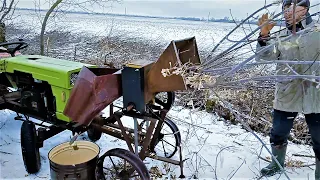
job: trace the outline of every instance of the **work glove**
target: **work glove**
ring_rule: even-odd
[[[265,15],[264,13],[260,19],[259,17],[258,24],[258,25],[261,29],[261,36],[267,36],[271,30],[276,24],[277,23],[269,21],[269,18],[267,12]],[[270,22],[264,25],[263,24],[267,22],[268,21]]]

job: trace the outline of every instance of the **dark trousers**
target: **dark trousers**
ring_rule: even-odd
[[[288,137],[293,126],[293,122],[298,113],[292,112],[287,112],[276,110],[274,110],[273,119],[273,126],[270,133],[270,143],[273,145],[279,145],[286,144],[287,142]],[[318,114],[312,113],[314,114],[305,114],[305,118],[310,132],[312,141],[313,149],[317,158],[320,159],[320,113],[316,113]]]

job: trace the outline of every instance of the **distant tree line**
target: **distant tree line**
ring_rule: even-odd
[[[241,22],[244,20],[240,20],[236,19],[234,20],[229,17],[225,17],[221,19],[211,18],[210,19],[193,17],[165,17],[155,16],[137,15],[123,14],[105,13],[94,12],[76,11],[70,11],[54,10],[54,12],[60,12],[72,14],[82,14],[101,15],[110,15],[115,16],[134,17],[148,18],[165,19],[174,19],[192,21],[201,21],[214,22],[233,23],[236,21],[237,22]],[[32,11],[35,9],[27,8],[16,8],[16,10],[23,10]],[[251,21],[247,21],[246,24],[257,24],[257,20],[249,20]],[[49,10],[43,9],[39,11],[47,12]],[[278,25],[283,25],[283,22],[278,22]]]

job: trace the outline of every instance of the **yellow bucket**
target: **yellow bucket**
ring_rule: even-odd
[[[76,146],[75,147],[66,142],[56,146],[49,151],[48,155],[50,163],[50,174],[52,180],[66,180],[70,179],[75,180],[75,179],[84,180],[95,180],[95,171],[96,163],[99,157],[100,149],[98,145],[94,143],[87,141],[75,141]]]

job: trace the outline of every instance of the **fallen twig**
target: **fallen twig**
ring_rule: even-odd
[[[222,148],[218,153],[216,157],[215,166],[214,170],[215,168],[215,179],[218,180],[217,173],[217,163],[219,154],[224,150],[230,148],[235,147],[233,146],[229,146]]]
[[[258,156],[259,158],[269,163],[272,161],[268,160],[267,159],[260,156]]]
[[[225,108],[226,106],[238,120],[239,118],[239,121],[246,129],[247,130],[259,140],[259,141],[272,157],[280,168],[283,173],[284,173],[288,180],[290,180],[289,176],[288,175],[285,171],[283,167],[281,166],[279,162],[276,158],[272,153],[270,150],[262,140],[248,125],[244,123],[236,112],[226,104]],[[218,94],[214,92],[219,99],[221,99]],[[225,104],[225,103],[221,101],[223,100],[220,101]]]
[[[12,153],[4,152],[5,151],[0,151],[0,153],[12,155]]]
[[[315,166],[316,164],[314,162],[313,164],[309,164],[297,166],[291,166],[294,167],[306,167]]]
[[[241,146],[245,146],[243,145],[242,144],[235,141],[232,141],[235,143]]]
[[[315,156],[310,155],[306,155],[296,154],[292,154],[293,156],[302,157],[315,158]]]
[[[229,179],[229,180],[233,178],[234,174],[235,175],[245,162],[245,159],[244,159],[240,166],[239,166]]]

